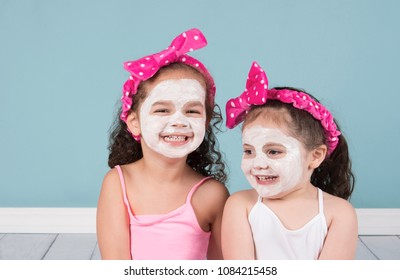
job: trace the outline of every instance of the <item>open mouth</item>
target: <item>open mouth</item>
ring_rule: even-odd
[[[255,177],[258,183],[261,184],[271,184],[275,183],[278,179],[280,177],[273,175],[255,175]]]
[[[162,140],[167,143],[171,145],[177,146],[178,145],[183,145],[189,142],[192,138],[192,136],[186,135],[161,135]]]
[[[181,142],[189,140],[187,136],[177,136],[173,135],[175,136],[166,136],[164,137],[164,141],[169,142]]]

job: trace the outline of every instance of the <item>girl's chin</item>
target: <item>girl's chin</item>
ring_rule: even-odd
[[[279,196],[283,191],[283,189],[281,187],[277,186],[275,188],[271,186],[259,185],[258,184],[256,188],[255,188],[261,197],[268,198],[273,198]]]

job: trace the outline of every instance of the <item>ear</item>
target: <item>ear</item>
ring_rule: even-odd
[[[139,119],[137,113],[133,112],[132,112],[128,115],[127,122],[127,126],[130,132],[134,135],[140,136],[141,132]]]
[[[314,169],[318,168],[323,161],[324,161],[327,154],[327,146],[325,145],[321,145],[315,149],[311,151],[310,158],[309,167],[310,169]]]

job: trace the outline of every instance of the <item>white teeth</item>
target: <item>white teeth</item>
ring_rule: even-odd
[[[263,181],[272,181],[276,179],[278,177],[274,176],[257,176],[258,180]]]
[[[164,139],[165,141],[172,142],[181,142],[186,140],[186,136],[165,136]]]

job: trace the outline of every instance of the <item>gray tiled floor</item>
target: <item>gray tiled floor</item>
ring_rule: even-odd
[[[0,259],[15,260],[81,260],[100,259],[100,255],[95,234],[9,234],[0,234]]]
[[[42,259],[47,260],[96,260],[100,259],[100,255],[95,234],[24,234],[0,233],[0,259],[13,260],[38,260]],[[400,260],[400,236],[381,236],[359,236],[356,259],[361,260],[374,260],[378,259],[385,260]]]
[[[400,260],[400,236],[359,236],[359,242],[357,252],[357,259],[371,259],[394,260]]]

